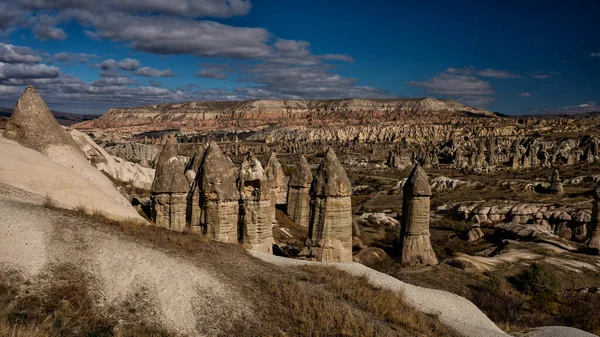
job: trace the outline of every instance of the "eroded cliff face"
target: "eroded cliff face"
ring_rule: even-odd
[[[260,100],[221,102],[197,101],[146,106],[135,108],[114,108],[98,119],[77,124],[78,129],[117,129],[121,131],[146,131],[170,128],[180,128],[192,131],[201,131],[242,127],[253,128],[262,128],[276,124],[280,126],[301,125],[335,125],[415,118],[430,120],[437,120],[458,117],[479,117],[498,118],[492,113],[482,109],[469,107],[451,100],[440,100],[432,98],[419,98],[415,99],[347,99],[325,100]]]

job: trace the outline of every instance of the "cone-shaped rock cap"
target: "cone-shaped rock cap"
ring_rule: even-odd
[[[343,197],[350,196],[352,192],[351,184],[344,169],[333,150],[330,147],[327,151],[318,168],[315,176],[312,182],[310,194],[315,197],[320,196]]]
[[[419,164],[416,164],[408,177],[403,189],[404,196],[431,196],[432,194],[430,186],[428,182],[428,178],[426,173]]]
[[[560,177],[559,172],[556,168],[553,173],[551,178],[551,182],[560,182]]]
[[[4,137],[15,141],[24,146],[35,150],[44,153],[45,149],[53,145],[64,145],[80,150],[69,135],[58,123],[47,106],[34,87],[28,86],[19,99],[11,117],[5,127]]]
[[[256,158],[252,153],[248,153],[245,157],[240,167],[239,173],[239,177],[240,181],[266,180],[265,172],[260,161],[256,159]]]
[[[308,162],[304,156],[300,155],[298,163],[293,167],[289,183],[289,186],[294,187],[308,187],[311,185],[313,178],[310,166]]]
[[[270,156],[266,166],[265,171],[269,179],[274,179],[278,177],[282,177],[285,175],[283,171],[280,163],[277,157],[275,152],[272,152]]]
[[[188,172],[186,171],[191,170],[195,172],[198,172],[205,150],[197,150],[187,164],[185,168],[184,172]]]
[[[158,158],[156,165],[156,173],[152,188],[152,193],[188,193],[188,182],[184,174],[184,170],[183,166],[179,161],[177,157],[177,144],[169,140],[164,146]]]
[[[204,154],[196,180],[200,190],[201,198],[213,201],[237,201],[239,198],[239,193],[236,187],[236,177],[235,170],[230,161],[222,152],[216,143],[212,142],[208,147]]]

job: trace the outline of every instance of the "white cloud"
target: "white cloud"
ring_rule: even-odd
[[[154,68],[148,67],[143,67],[134,71],[134,74],[138,76],[151,77],[170,77],[175,76],[171,71],[170,69],[163,70],[159,70]]]
[[[594,101],[590,101],[584,103],[553,108],[545,109],[543,111],[544,113],[557,114],[574,114],[579,113],[596,112],[600,112],[600,106]]]
[[[11,44],[0,43],[0,62],[17,63],[39,63],[42,61],[40,56],[35,52],[31,49],[27,47],[16,46]]]
[[[348,63],[352,63],[354,62],[354,58],[347,54],[324,54],[326,55],[321,55],[320,58],[326,60],[334,60],[348,62]]]
[[[127,70],[132,71],[138,69],[141,65],[140,61],[135,59],[127,58],[124,59],[118,62],[118,67],[123,70]]]
[[[548,79],[554,77],[552,76],[560,75],[560,73],[555,71],[548,72],[546,71],[535,71],[531,72],[531,78],[536,79]]]
[[[0,62],[0,79],[24,79],[47,78],[51,78],[59,76],[59,68],[42,64],[16,64],[4,63]]]
[[[416,87],[421,87],[425,89],[425,93],[429,95],[440,95],[454,98],[468,105],[472,105],[479,106],[489,104],[495,100],[491,96],[494,92],[491,84],[472,75],[461,75],[456,73],[452,67],[448,70],[432,78],[425,81],[411,81],[406,84]]]
[[[593,57],[599,57],[600,59],[600,52],[593,52],[588,56]]]
[[[219,80],[227,78],[227,72],[230,67],[226,65],[218,64],[206,64],[197,73],[198,77],[210,78]]]
[[[528,92],[523,92],[519,94],[521,95],[519,96],[524,97],[529,97],[532,95]]]
[[[447,73],[463,75],[473,75],[483,77],[495,78],[499,79],[522,78],[522,76],[505,70],[498,70],[489,68],[481,70],[471,66],[467,67],[461,68],[448,68],[446,71]]]

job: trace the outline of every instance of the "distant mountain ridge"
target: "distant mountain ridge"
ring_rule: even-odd
[[[144,106],[135,108],[112,108],[100,118],[77,124],[76,127],[82,129],[105,129],[126,128],[145,131],[169,128],[183,128],[193,130],[200,130],[227,127],[296,126],[306,125],[317,126],[355,124],[403,120],[413,120],[434,121],[462,117],[472,117],[499,118],[494,114],[484,109],[470,107],[449,99],[428,98],[387,99],[342,99],[320,100],[260,100],[238,101],[195,101]]]

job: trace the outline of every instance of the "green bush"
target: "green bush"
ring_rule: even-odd
[[[523,271],[513,279],[513,283],[519,291],[526,295],[531,296],[531,305],[538,309],[546,311],[552,311],[555,306],[559,295],[558,292],[559,289],[556,277],[552,271],[538,264],[533,263],[530,268]]]

